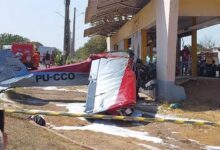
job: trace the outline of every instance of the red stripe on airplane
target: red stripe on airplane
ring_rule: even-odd
[[[131,106],[135,104],[136,102],[136,77],[134,71],[132,69],[132,63],[130,60],[129,63],[126,68],[121,84],[118,94],[115,104],[111,106],[107,112],[114,115],[115,114],[117,114],[116,110],[120,108],[126,108]]]
[[[79,63],[67,65],[62,66],[54,67],[48,69],[44,69],[35,71],[36,72],[76,72],[85,73],[89,73],[90,71],[91,65],[91,61],[92,60],[88,61],[88,60],[81,63]]]

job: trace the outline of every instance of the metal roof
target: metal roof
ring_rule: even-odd
[[[86,10],[85,23],[91,23],[92,27],[88,29],[85,30],[84,36],[98,35],[102,35],[107,36],[113,34],[123,25],[128,21],[132,19],[133,16],[147,4],[150,0],[89,0],[88,2],[88,6]]]

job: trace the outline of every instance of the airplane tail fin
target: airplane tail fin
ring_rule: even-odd
[[[119,109],[126,109],[131,107],[135,104],[136,100],[136,80],[135,75],[132,69],[132,66],[128,58],[108,58],[103,58],[93,61],[90,73],[90,82],[88,88],[88,93],[86,101],[86,108],[85,113],[100,113],[105,111],[109,114],[118,114]]]
[[[11,51],[12,50],[0,50],[0,84],[1,86],[2,82],[13,78],[22,76],[27,75],[29,74],[27,68],[21,63],[19,59],[15,57]]]

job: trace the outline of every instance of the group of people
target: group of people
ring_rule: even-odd
[[[50,68],[50,66],[55,64],[55,54],[53,51],[51,55],[47,50],[46,55],[44,52],[42,60],[42,64],[45,65],[46,68]]]
[[[198,74],[199,76],[214,77],[219,77],[219,73],[217,76],[216,72],[220,70],[218,64],[217,66],[214,60],[213,60],[211,64],[206,63],[206,62],[205,58],[204,60],[199,60],[198,65]]]
[[[213,61],[209,63],[208,64],[206,58],[204,57],[198,57],[197,66],[197,72],[199,76],[216,77],[216,72],[220,70],[219,66],[217,65],[216,64],[215,60],[211,60]],[[183,50],[181,52],[181,67],[182,75],[190,75],[191,73],[191,68],[190,70],[191,62],[191,54],[189,48],[186,46],[184,46]]]

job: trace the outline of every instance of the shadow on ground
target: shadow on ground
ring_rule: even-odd
[[[85,103],[85,101],[79,100],[72,100],[58,99],[50,100],[34,97],[36,96],[33,96],[26,94],[17,93],[16,91],[10,90],[6,92],[7,95],[9,99],[18,103],[28,105],[41,106],[49,104],[50,102],[61,103]]]

